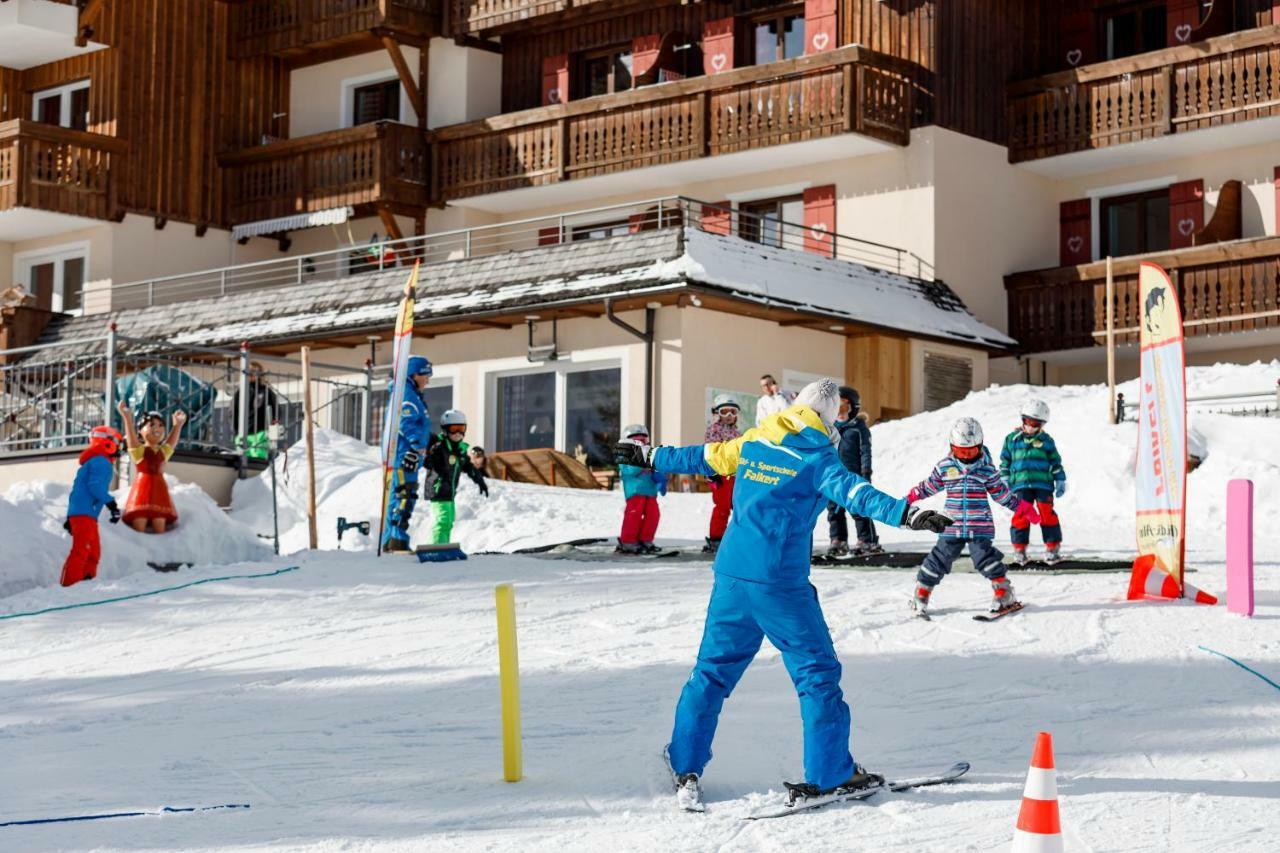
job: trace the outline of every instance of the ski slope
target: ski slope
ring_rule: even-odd
[[[709,812],[692,816],[674,810],[660,759],[675,702],[696,653],[712,576],[705,562],[572,562],[506,555],[476,556],[464,563],[421,565],[409,557],[375,559],[361,536],[347,532],[343,549],[273,558],[243,532],[270,529],[269,481],[242,483],[231,522],[192,510],[186,533],[197,567],[171,575],[129,570],[126,559],[163,539],[108,529],[122,561],[110,576],[65,590],[40,582],[40,563],[57,562],[62,491],[38,483],[12,490],[0,504],[0,537],[38,549],[20,570],[30,581],[0,601],[0,616],[146,592],[206,578],[300,569],[267,578],[219,581],[110,604],[0,620],[0,822],[176,806],[248,803],[251,809],[0,828],[0,850],[706,851],[1007,850],[1036,730],[1053,732],[1067,850],[1274,850],[1280,825],[1280,690],[1198,646],[1223,652],[1280,682],[1280,541],[1272,527],[1280,469],[1276,421],[1193,416],[1209,455],[1190,479],[1189,580],[1212,592],[1223,593],[1222,495],[1231,476],[1253,476],[1258,489],[1258,612],[1252,620],[1184,603],[1124,603],[1125,574],[1013,577],[1028,610],[987,626],[970,620],[991,594],[981,577],[958,571],[937,588],[934,622],[914,621],[906,607],[912,572],[815,569],[813,576],[842,661],[856,760],[895,777],[930,772],[964,759],[974,765],[965,782],[769,822],[744,822],[748,810],[781,799],[781,782],[801,777],[799,705],[778,655],[767,643],[726,706],[705,781]],[[1051,430],[1065,453],[1071,488],[1061,505],[1068,551],[1122,555],[1130,549],[1132,426],[1101,427],[1099,388],[1040,389],[1055,409]],[[621,496],[496,483],[486,502],[464,481],[457,530],[472,552],[616,532]],[[945,448],[943,427],[960,414],[977,414],[997,447],[1027,388],[995,388],[941,411],[875,427],[877,485],[899,493],[921,478]],[[493,587],[505,581],[517,587],[526,780],[502,783]],[[379,486],[358,445],[322,432],[317,441],[322,547],[333,549],[335,517],[368,518],[368,491]],[[704,533],[710,501],[706,495],[670,495],[658,541],[696,543]],[[300,516],[289,519],[306,487],[295,459],[280,484],[285,551],[297,549]],[[925,549],[931,537],[882,528],[887,546]],[[1246,381],[1248,368],[1216,369],[1206,382]],[[19,576],[8,560],[0,581]]]

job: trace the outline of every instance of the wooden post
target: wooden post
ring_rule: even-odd
[[[305,435],[307,450],[308,492],[308,517],[309,549],[316,550],[318,546],[316,507],[315,469],[313,403],[310,380],[310,347],[304,345],[301,349],[301,356],[305,426]]]
[[[1107,366],[1109,410],[1107,418],[1107,423],[1116,424],[1116,390],[1115,367],[1114,310],[1114,287],[1112,263],[1112,258],[1109,254],[1106,259],[1106,286],[1105,293]]]

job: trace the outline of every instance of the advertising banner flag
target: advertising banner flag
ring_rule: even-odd
[[[403,402],[407,365],[412,345],[415,296],[419,273],[419,265],[416,260],[406,282],[397,317],[393,347],[393,357],[390,398],[386,406],[381,441],[382,458],[384,469],[384,485],[379,511],[378,555],[381,555],[381,545],[386,522],[387,502],[390,497],[399,430],[397,421]]]

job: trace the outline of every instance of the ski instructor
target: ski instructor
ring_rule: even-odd
[[[733,516],[714,561],[714,582],[697,662],[679,698],[668,756],[682,807],[701,808],[700,776],[711,757],[711,745],[721,708],[766,637],[778,648],[799,695],[803,722],[805,783],[788,785],[790,803],[882,785],[884,779],[855,763],[849,751],[850,715],[840,687],[841,667],[814,588],[809,582],[813,526],[829,500],[856,514],[896,526],[942,532],[951,519],[880,492],[840,463],[832,438],[839,407],[838,384],[827,378],[806,385],[792,405],[732,441],[676,448],[620,441],[615,447],[615,461],[671,473],[736,476]]]

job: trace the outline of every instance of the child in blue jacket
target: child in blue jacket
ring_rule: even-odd
[[[109,510],[111,523],[119,523],[121,516],[118,506],[110,493],[110,485],[114,471],[113,461],[120,451],[122,440],[120,433],[110,426],[98,426],[91,431],[89,447],[82,452],[79,458],[80,464],[69,497],[67,516],[64,527],[72,536],[72,547],[62,569],[61,585],[65,587],[87,579],[95,579],[101,553],[98,526],[98,518],[104,505]]]
[[[624,464],[618,466],[626,502],[622,527],[616,552],[622,554],[650,554],[660,552],[653,542],[660,519],[658,496],[667,494],[667,477],[650,470]],[[625,439],[647,445],[649,441],[649,433],[645,426],[638,424],[626,426],[623,435]]]

